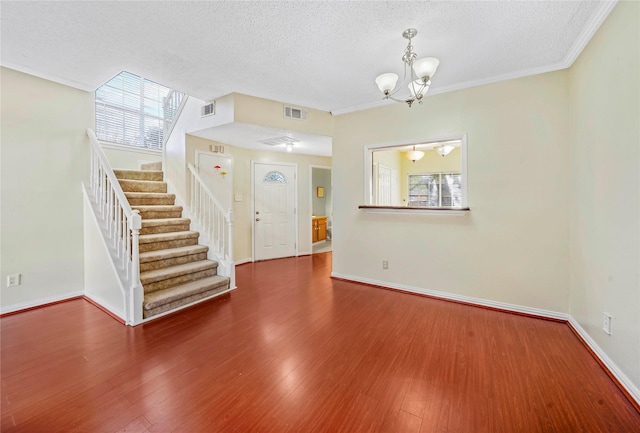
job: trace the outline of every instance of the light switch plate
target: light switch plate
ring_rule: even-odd
[[[14,274],[12,275],[8,275],[7,278],[7,287],[19,286],[21,283],[21,274]]]

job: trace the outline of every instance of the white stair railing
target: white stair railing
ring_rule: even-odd
[[[116,266],[123,280],[123,284],[128,292],[125,293],[125,319],[128,324],[136,324],[142,321],[143,288],[140,282],[139,251],[139,245],[138,238],[142,223],[138,210],[132,210],[124,193],[93,130],[87,128],[90,144],[90,172],[89,189],[98,217],[102,219],[102,229]]]
[[[218,201],[200,176],[196,168],[191,164],[187,164],[191,175],[191,192],[190,213],[211,243],[210,250],[219,262],[222,268],[220,273],[231,278],[231,288],[235,287],[235,265],[233,261],[233,213],[232,209],[226,210]]]
[[[174,90],[170,90],[166,97],[163,100],[163,115],[164,119],[163,124],[163,148],[167,141],[186,102],[187,96],[185,93]]]

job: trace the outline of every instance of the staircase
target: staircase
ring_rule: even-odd
[[[132,209],[138,210],[142,218],[142,226],[139,237],[140,281],[144,289],[143,318],[147,318],[211,296],[230,288],[230,278],[217,274],[218,262],[207,259],[208,246],[198,245],[199,233],[190,229],[191,220],[182,217],[182,206],[175,206],[175,195],[167,193],[167,185],[164,181],[160,163],[144,164],[141,170],[113,170]]]

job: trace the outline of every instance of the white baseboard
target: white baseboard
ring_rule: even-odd
[[[109,314],[115,316],[120,319],[124,323],[126,323],[125,315],[121,308],[116,307],[110,304],[103,299],[96,295],[85,291],[84,296],[93,302],[109,312]]]
[[[640,405],[640,390],[619,368],[596,343],[591,337],[572,316],[569,316],[568,323],[580,336],[593,352],[626,390],[636,402]]]
[[[553,319],[567,321],[570,317],[568,314],[547,310],[500,302],[454,294],[445,292],[431,290],[418,287],[394,283],[332,272],[331,276],[337,278],[384,287],[401,290],[413,293],[427,295],[437,298],[493,308],[519,313]]]
[[[75,292],[70,292],[49,297],[33,300],[26,302],[4,306],[0,307],[0,314],[4,314],[16,312],[44,306],[47,304],[55,303],[67,300],[73,298],[84,296],[84,292],[80,291]]]
[[[576,331],[597,357],[625,389],[638,405],[640,405],[640,390],[619,368],[606,354],[580,325],[570,314],[541,309],[534,308],[470,297],[443,292],[430,290],[418,287],[376,280],[332,272],[331,276],[336,278],[383,287],[402,290],[407,292],[426,295],[441,299],[462,302],[474,305],[500,309],[508,311],[558,320],[563,320]]]
[[[236,266],[244,264],[253,262],[253,260],[250,256],[249,258],[242,259],[234,262]]]

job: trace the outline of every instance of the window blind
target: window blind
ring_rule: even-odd
[[[163,101],[169,92],[169,88],[130,73],[123,71],[96,90],[95,99],[96,125],[96,136],[101,140],[113,143],[153,149],[161,149],[163,140]]]
[[[409,175],[409,207],[462,207],[462,189],[461,184],[462,178],[460,173],[428,173],[430,174],[413,175]]]

